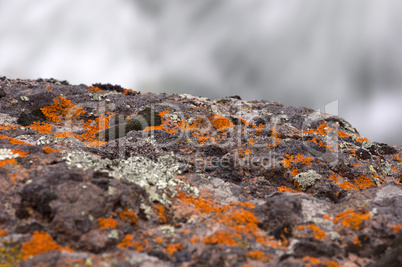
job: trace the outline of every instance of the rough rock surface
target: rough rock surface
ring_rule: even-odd
[[[402,148],[368,140],[343,119],[300,107],[287,107],[275,102],[261,101],[243,101],[237,96],[212,101],[205,98],[187,95],[145,94],[108,84],[74,85],[52,79],[10,80],[3,76],[0,81],[0,266],[307,266],[402,266],[402,185]]]

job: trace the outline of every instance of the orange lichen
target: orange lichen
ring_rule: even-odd
[[[254,145],[255,141],[254,139],[250,138],[248,138],[247,141],[250,142],[251,145]]]
[[[52,133],[52,125],[42,122],[35,122],[31,125],[27,127],[29,128],[38,131],[40,133]]]
[[[338,136],[342,138],[350,137],[350,135],[344,132],[339,130],[338,132]]]
[[[123,95],[134,94],[136,94],[138,92],[136,91],[123,88]]]
[[[197,236],[195,236],[191,238],[190,242],[194,244],[198,243],[199,241],[199,237]]]
[[[276,131],[271,128],[271,130],[272,132],[270,137],[275,141],[271,144],[269,144],[265,147],[268,148],[273,148],[279,145],[282,141],[281,137],[280,139],[280,134]]]
[[[354,179],[355,184],[359,189],[360,190],[365,189],[372,186],[376,186],[376,185],[372,180],[371,178],[365,176],[361,176],[359,177]]]
[[[304,155],[300,154],[298,154],[294,160],[295,163],[301,162],[302,164],[307,165],[312,165],[312,162],[313,158],[305,157]]]
[[[186,203],[190,203],[194,204],[195,208],[201,212],[202,213],[209,213],[217,211],[217,209],[216,205],[209,201],[205,200],[202,198],[197,198],[190,196],[186,196],[184,192],[183,191],[179,191],[178,196],[181,201]]]
[[[328,131],[332,130],[332,128],[328,126],[328,125],[324,123],[325,124],[321,124],[317,129],[318,134],[322,135],[326,135],[328,132]]]
[[[102,116],[95,119],[95,121],[91,120],[88,120],[88,121],[84,123],[83,127],[86,132],[80,135],[74,135],[76,134],[70,132],[66,132],[61,134],[57,134],[56,137],[67,137],[71,136],[76,138],[81,141],[85,142],[90,147],[102,145],[106,143],[106,142],[101,141],[97,135],[97,133],[106,129],[109,127],[109,121],[112,116],[112,114],[107,115],[102,114]]]
[[[144,248],[142,242],[138,241],[133,241],[134,239],[133,235],[127,234],[123,240],[117,245],[117,247],[122,248],[126,248],[133,247],[138,252],[143,250]]]
[[[301,231],[306,230],[304,229],[309,230],[306,235],[300,234],[296,236],[300,237],[305,238],[312,236],[316,239],[323,240],[325,239],[326,235],[327,234],[323,231],[317,226],[313,224],[310,224],[306,225],[300,225],[296,227],[296,230]]]
[[[3,237],[7,235],[7,232],[4,230],[0,229],[0,237]]]
[[[239,151],[238,154],[241,155],[250,155],[252,153],[251,150],[245,150],[243,151]]]
[[[57,251],[66,250],[70,252],[72,252],[71,248],[66,247],[62,247],[55,242],[54,241],[52,237],[46,232],[40,231],[41,232],[35,231],[32,236],[31,240],[27,242],[22,244],[22,252],[24,255],[24,261],[28,259],[28,258],[32,256],[36,256],[51,251]]]
[[[18,156],[22,158],[25,157],[29,156],[30,155],[26,152],[19,149],[11,149],[11,150],[13,154],[18,154]]]
[[[97,87],[91,86],[90,86],[87,88],[91,91],[99,92],[103,92],[103,90]]]
[[[353,245],[355,245],[361,247],[362,247],[362,244],[359,238],[356,236],[353,242],[352,241]]]
[[[331,222],[331,218],[327,215],[325,213],[322,217],[323,219],[330,220]]]
[[[138,220],[138,219],[134,211],[133,211],[123,210],[125,211],[120,211],[118,212],[119,216],[122,220],[130,223],[131,224],[137,224]]]
[[[288,168],[289,168],[291,163],[293,159],[293,155],[285,154],[285,156],[283,160],[282,161],[287,169]]]
[[[306,266],[309,267],[317,265],[321,266],[334,267],[339,267],[339,266],[335,261],[331,260],[321,260],[317,258],[308,256],[304,256],[302,259]]]
[[[241,236],[240,235],[227,230],[228,231],[222,232],[223,231],[218,231],[211,235],[204,238],[203,241],[206,244],[218,244],[223,245],[225,244],[231,246],[235,246],[237,245],[237,241],[235,240],[235,236],[237,240],[241,239]]]
[[[402,158],[401,160],[397,154],[394,154],[394,155],[398,162],[402,162]]]
[[[329,127],[326,123],[322,124],[318,127],[317,126],[317,130],[311,129],[310,129],[306,131],[302,131],[302,134],[316,134],[324,136],[331,130],[333,130],[333,128]],[[339,132],[338,133],[339,135]]]
[[[251,251],[247,252],[247,256],[251,259],[260,260],[264,262],[270,261],[273,257],[271,255],[267,255],[267,254],[259,250],[255,250],[257,251]]]
[[[285,186],[280,186],[279,188],[278,186],[278,191],[287,192],[295,193],[296,191]]]
[[[248,209],[252,209],[255,207],[250,203],[235,202],[222,206],[217,205],[200,197],[187,196],[181,191],[179,191],[179,199],[183,202],[193,204],[195,209],[202,214],[207,214],[208,218],[224,228],[216,231],[206,237],[202,237],[201,242],[205,244],[217,244],[233,246],[241,245],[250,242],[246,241],[252,239],[263,245],[267,245],[275,247],[280,247],[277,241],[273,241],[266,237],[266,233],[258,229],[258,225],[259,221],[254,214]],[[196,243],[199,241],[198,237],[193,237],[191,242]]]
[[[295,159],[293,155],[285,154],[285,156],[283,160],[281,161],[284,163],[285,167],[290,168],[292,162],[296,163],[300,163],[299,162],[305,165],[312,165],[312,162],[313,158],[305,157],[304,155],[300,154],[296,155],[296,157]]]
[[[162,204],[157,203],[156,205],[155,203],[155,210],[158,216],[160,224],[161,222],[162,224],[167,222],[168,220],[167,212],[165,208]]]
[[[163,242],[163,238],[161,237],[157,237],[155,240],[155,242],[159,243],[159,244]]]
[[[174,244],[169,244],[168,247],[163,249],[163,251],[168,253],[171,256],[173,256],[174,252],[182,250],[183,247],[182,244],[178,243]]]
[[[353,167],[361,166],[363,164],[359,162],[360,163],[357,163],[353,164]]]
[[[362,211],[357,210],[357,211],[349,209],[335,216],[334,220],[332,221],[336,224],[340,223],[346,227],[350,227],[354,230],[358,230],[364,220],[368,220],[372,218],[368,212],[369,211],[361,210]]]
[[[43,146],[43,151],[44,149],[45,153],[49,154],[49,153],[53,152],[53,153],[61,151],[58,149],[53,149],[47,146],[45,146],[44,148]]]
[[[365,176],[361,176],[359,177],[354,179],[355,184],[353,184],[347,181],[345,181],[342,183],[338,183],[338,187],[339,185],[342,189],[349,190],[353,189],[358,190],[362,190],[372,186],[376,186],[376,185],[372,180],[372,179]]]
[[[162,118],[165,116],[163,115],[170,114],[169,110],[166,109],[166,110],[159,112],[159,116]]]
[[[390,225],[391,229],[392,227],[395,233],[399,233],[400,228],[402,228],[402,222],[401,224],[395,225]]]
[[[4,129],[5,130],[11,129],[15,129],[18,127],[16,126],[7,125],[3,124],[0,124],[0,130]]]
[[[232,122],[227,118],[223,116],[215,114],[210,118],[210,119],[212,123],[218,131],[224,131],[234,126]]]
[[[5,135],[1,135],[3,136],[0,136],[0,139],[6,139],[10,140],[10,142],[9,140],[10,144],[17,145],[32,145],[30,144],[25,142],[14,138],[13,137],[9,137]]]
[[[255,135],[258,136],[259,136],[259,135],[262,131],[264,129],[265,125],[261,124],[259,124],[258,127],[255,128],[256,132],[255,130]]]
[[[294,169],[291,173],[292,176],[297,176],[295,175],[299,174],[299,171],[297,167],[296,169]]]
[[[115,219],[111,218],[98,218],[99,227],[105,229],[114,229],[120,224]]]
[[[52,91],[54,89],[52,87],[48,86],[47,85],[46,89]]]
[[[55,105],[42,107],[41,109],[42,113],[50,120],[54,122],[59,122],[66,119],[69,120],[76,118],[84,114],[85,112],[83,109],[78,107],[69,100],[60,95],[59,98],[61,100],[55,99],[57,98],[53,99]]]
[[[360,143],[364,142],[365,141],[369,141],[367,138],[363,137],[358,136],[360,137],[356,138],[356,141]]]

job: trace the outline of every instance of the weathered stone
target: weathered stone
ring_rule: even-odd
[[[359,135],[356,129],[343,119],[306,108],[292,107],[269,101],[245,101],[237,96],[214,100],[189,95],[141,93],[110,84],[74,85],[53,79],[11,80],[3,78],[0,82],[0,265],[41,266],[101,266],[105,265],[128,266],[278,266],[400,266],[402,215],[402,147],[373,142]]]

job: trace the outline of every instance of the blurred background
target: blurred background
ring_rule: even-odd
[[[338,102],[338,115],[346,119],[369,140],[402,145],[402,74],[402,0],[201,0],[197,1],[179,0],[35,0],[0,0],[0,75],[12,78],[53,78],[68,81],[72,84],[112,83],[143,92],[186,93],[214,98],[218,98],[238,94],[245,100],[262,99],[281,102],[286,105],[303,106],[323,111],[326,104]],[[331,109],[327,113],[335,113],[337,109]]]

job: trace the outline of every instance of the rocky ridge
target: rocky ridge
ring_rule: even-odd
[[[173,266],[401,266],[402,238],[399,230],[402,226],[402,185],[402,148],[368,140],[346,121],[341,118],[301,107],[287,107],[279,103],[266,101],[244,101],[237,96],[214,100],[189,95],[141,93],[110,84],[74,85],[53,79],[13,80],[1,77],[0,85],[0,266]]]

